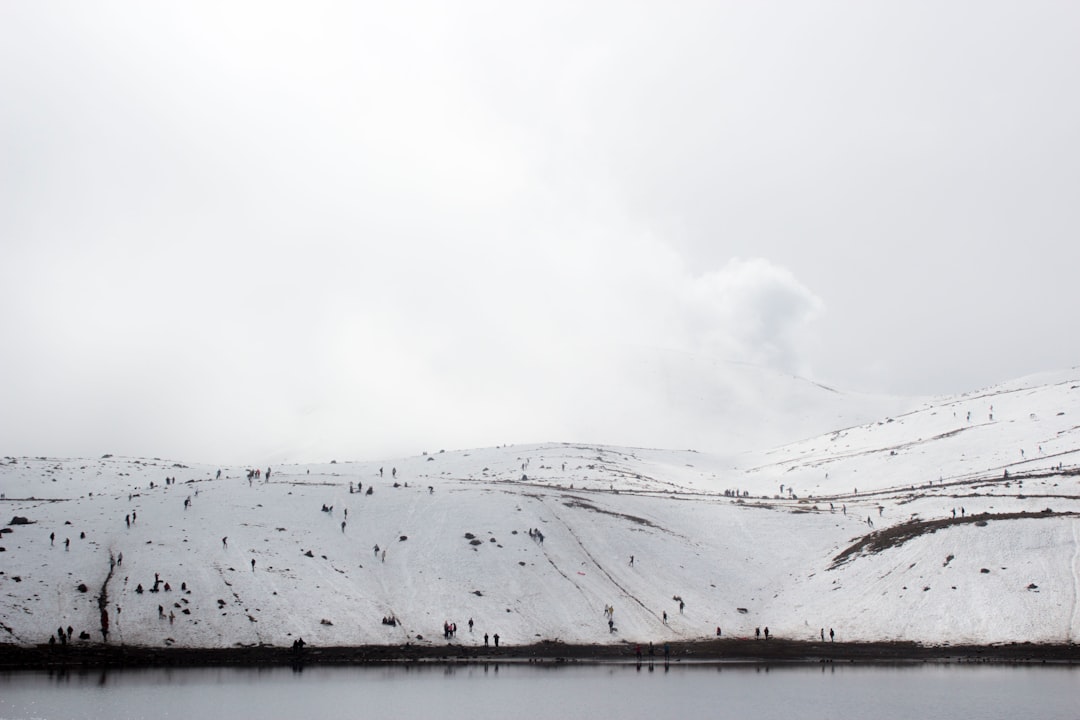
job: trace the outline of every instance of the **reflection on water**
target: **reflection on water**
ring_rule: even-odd
[[[876,667],[824,664],[820,666],[673,665],[644,663],[635,665],[474,664],[232,669],[79,670],[0,673],[0,718],[128,718],[257,717],[261,720],[304,717],[355,718],[376,712],[385,719],[438,717],[453,720],[514,717],[558,720],[577,718],[652,718],[672,716],[722,718],[809,719],[846,717],[901,718],[1080,718],[1080,669],[1064,666],[1025,666],[921,665]]]

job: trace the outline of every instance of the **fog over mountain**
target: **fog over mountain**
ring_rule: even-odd
[[[0,453],[36,456],[165,456],[231,464],[395,457],[428,449],[568,441],[728,451],[785,442],[882,415],[865,396],[917,398],[962,392],[1077,363],[1080,335],[1068,332],[1061,315],[1079,306],[1080,162],[1080,6],[1051,0],[876,3],[830,0],[813,3],[550,2],[531,7],[481,0],[460,5],[416,0],[387,4],[194,1],[166,7],[127,0],[60,2],[0,6],[0,324],[0,376],[6,379]],[[841,391],[831,399],[789,379],[801,377]],[[804,423],[820,411],[839,423]]]

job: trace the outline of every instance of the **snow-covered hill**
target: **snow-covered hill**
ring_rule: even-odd
[[[813,639],[834,628],[838,640],[902,639],[929,642],[1073,642],[1080,629],[1080,374],[1076,369],[928,402],[919,409],[778,448],[727,455],[581,444],[520,445],[424,454],[397,460],[274,466],[269,478],[248,479],[246,469],[118,457],[92,459],[6,458],[0,468],[0,512],[30,522],[6,526],[0,544],[0,640],[23,644],[42,643],[61,626],[102,639],[99,597],[105,592],[111,642],[160,646],[288,645],[299,636],[314,644],[444,643],[443,623],[457,623],[457,642],[482,644],[485,632],[511,645],[546,640],[587,643],[681,640],[716,636],[752,636],[758,627],[789,638]],[[612,632],[604,608],[614,607]]]

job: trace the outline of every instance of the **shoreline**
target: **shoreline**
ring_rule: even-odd
[[[729,664],[809,664],[832,663],[861,664],[964,663],[1035,664],[1080,664],[1080,646],[1073,644],[1012,643],[989,645],[929,645],[896,641],[841,643],[775,639],[766,640],[728,639],[670,643],[670,657],[665,661],[663,645],[654,645],[650,656],[648,643],[642,643],[640,660],[636,653],[637,643],[610,645],[585,645],[545,642],[520,646],[489,647],[460,645],[306,646],[299,651],[287,647],[263,646],[221,648],[176,648],[88,643],[60,646],[21,646],[0,644],[0,669],[5,671],[92,668],[240,667],[251,668],[319,665],[458,664],[635,664],[640,663]]]

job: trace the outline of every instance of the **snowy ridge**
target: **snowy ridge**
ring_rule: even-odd
[[[482,644],[485,632],[510,645],[549,640],[584,643],[684,640],[716,635],[752,637],[757,627],[794,639],[813,639],[833,627],[839,640],[911,640],[931,643],[1073,642],[1080,626],[1080,371],[1030,377],[985,390],[926,402],[919,409],[768,450],[732,455],[556,442],[433,453],[393,460],[273,466],[270,478],[248,479],[244,468],[193,465],[169,460],[114,457],[87,459],[6,458],[0,466],[0,512],[29,520],[0,535],[0,641],[28,645],[44,642],[60,625],[102,640],[98,599],[104,587],[110,616],[109,641],[154,646],[221,647],[256,644],[287,645],[300,636],[314,645],[443,644],[443,622],[457,623],[456,643]],[[608,629],[605,606],[614,606],[614,633]],[[152,593],[156,573],[171,589]]]

